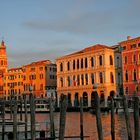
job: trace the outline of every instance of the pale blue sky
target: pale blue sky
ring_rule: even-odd
[[[128,35],[135,37],[140,36],[140,0],[0,0],[1,4],[0,9],[0,36],[1,40],[4,36],[4,40],[7,46],[7,53],[9,60],[9,67],[15,67],[30,63],[36,61],[45,59],[49,59],[55,62],[55,59],[59,57],[73,52],[78,51],[86,47],[97,44],[114,45],[121,41],[126,39]]]

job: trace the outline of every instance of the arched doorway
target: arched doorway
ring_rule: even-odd
[[[78,107],[79,105],[79,99],[78,101],[79,97],[79,93],[75,93],[74,106],[74,107]]]
[[[88,95],[85,91],[83,94],[83,106],[87,107],[88,105]]]
[[[72,107],[71,98],[71,94],[69,92],[68,94],[68,107]]]
[[[91,94],[91,107],[95,106],[95,93],[97,92],[93,91]]]
[[[115,91],[111,91],[110,93],[110,97],[114,97],[115,95]]]

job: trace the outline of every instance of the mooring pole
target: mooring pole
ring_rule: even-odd
[[[5,100],[3,100],[2,105],[2,140],[4,140],[5,134]]]
[[[36,132],[35,127],[35,104],[34,97],[32,93],[30,93],[30,109],[31,123],[31,139],[34,140],[35,140],[36,136],[35,130]]]
[[[139,98],[138,97],[134,97],[134,125],[135,133],[134,137],[135,135],[135,140],[140,140],[139,127]]]
[[[24,96],[24,104],[25,118],[25,140],[29,139],[28,138],[28,137],[27,130],[28,132],[27,127],[28,120],[27,113],[27,101],[26,94],[22,95]]]
[[[83,131],[83,99],[84,98],[80,97],[80,134],[81,140],[84,140]]]
[[[98,136],[99,140],[103,140],[103,135],[102,126],[101,117],[100,106],[100,102],[99,97],[97,91],[94,91],[95,101],[95,105],[96,109],[95,114],[96,112],[96,121],[98,133]]]
[[[53,107],[52,98],[51,96],[49,100],[50,112],[50,134],[51,132],[50,136],[51,134],[51,139],[54,140],[55,138],[55,131],[54,124],[54,120]]]
[[[23,120],[22,115],[22,97],[20,97],[20,120],[22,121]]]
[[[128,136],[128,140],[132,140],[132,135],[130,121],[130,115],[128,111],[128,104],[126,100],[126,98],[127,97],[123,96],[123,102],[125,115],[126,124]]]
[[[17,140],[17,102],[18,101],[14,100],[14,106],[13,111],[14,109],[13,120],[13,140]]]
[[[114,101],[112,97],[111,99],[111,134],[112,140],[115,140],[115,122],[114,109]]]
[[[60,122],[59,135],[59,140],[64,140],[65,130],[66,115],[66,110],[67,102],[66,104],[67,100],[66,95],[61,94],[63,95],[61,95],[60,104]]]

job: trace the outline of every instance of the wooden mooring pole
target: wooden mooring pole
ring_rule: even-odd
[[[36,134],[35,131],[36,133],[35,126],[35,105],[34,96],[31,92],[30,94],[30,109],[31,123],[31,139],[34,140],[35,140],[36,136]]]
[[[2,140],[4,140],[5,134],[5,100],[3,100],[2,104],[3,102],[2,107]]]
[[[14,109],[13,120],[13,140],[17,140],[17,101],[15,100],[14,102],[14,106],[13,111]]]
[[[115,140],[115,122],[114,109],[114,101],[112,97],[111,99],[111,136],[112,140]]]
[[[26,94],[23,95],[24,99],[24,104],[25,118],[25,140],[29,139],[28,138],[28,137],[27,130],[28,132],[27,127],[28,120],[27,113],[27,101]]]
[[[97,91],[94,91],[95,100],[95,104],[96,110],[95,109],[96,117],[96,121],[98,134],[98,138],[99,140],[103,140],[103,135],[102,126],[101,117],[100,106],[100,102],[99,97]]]
[[[128,136],[128,140],[132,140],[132,134],[130,122],[130,115],[128,111],[128,104],[125,96],[123,96],[123,103],[125,116],[126,124]]]
[[[81,140],[84,140],[83,133],[83,99],[84,98],[80,97],[80,134]]]
[[[139,129],[139,98],[138,97],[134,97],[134,123],[135,135],[134,133],[135,140],[140,140],[140,135],[139,132],[140,134]]]
[[[66,115],[66,111],[67,103],[66,104],[67,100],[66,95],[64,95],[62,94],[60,98],[61,98],[60,101],[60,122],[59,135],[59,140],[64,140],[65,130]]]
[[[53,108],[54,110],[52,100],[51,96],[49,100],[50,112],[50,135],[52,139],[53,140],[55,139],[55,134],[54,121],[54,119]]]

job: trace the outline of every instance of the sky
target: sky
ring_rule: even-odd
[[[119,42],[126,40],[127,36],[131,36],[133,38],[140,36],[140,0],[4,0],[0,0],[1,5],[0,10],[0,40],[4,40],[7,47],[7,54],[8,58],[9,68],[17,67],[37,61],[44,60],[48,59],[55,63],[56,59],[60,57],[80,50],[93,45],[98,44],[102,44],[110,46],[115,45]]]

